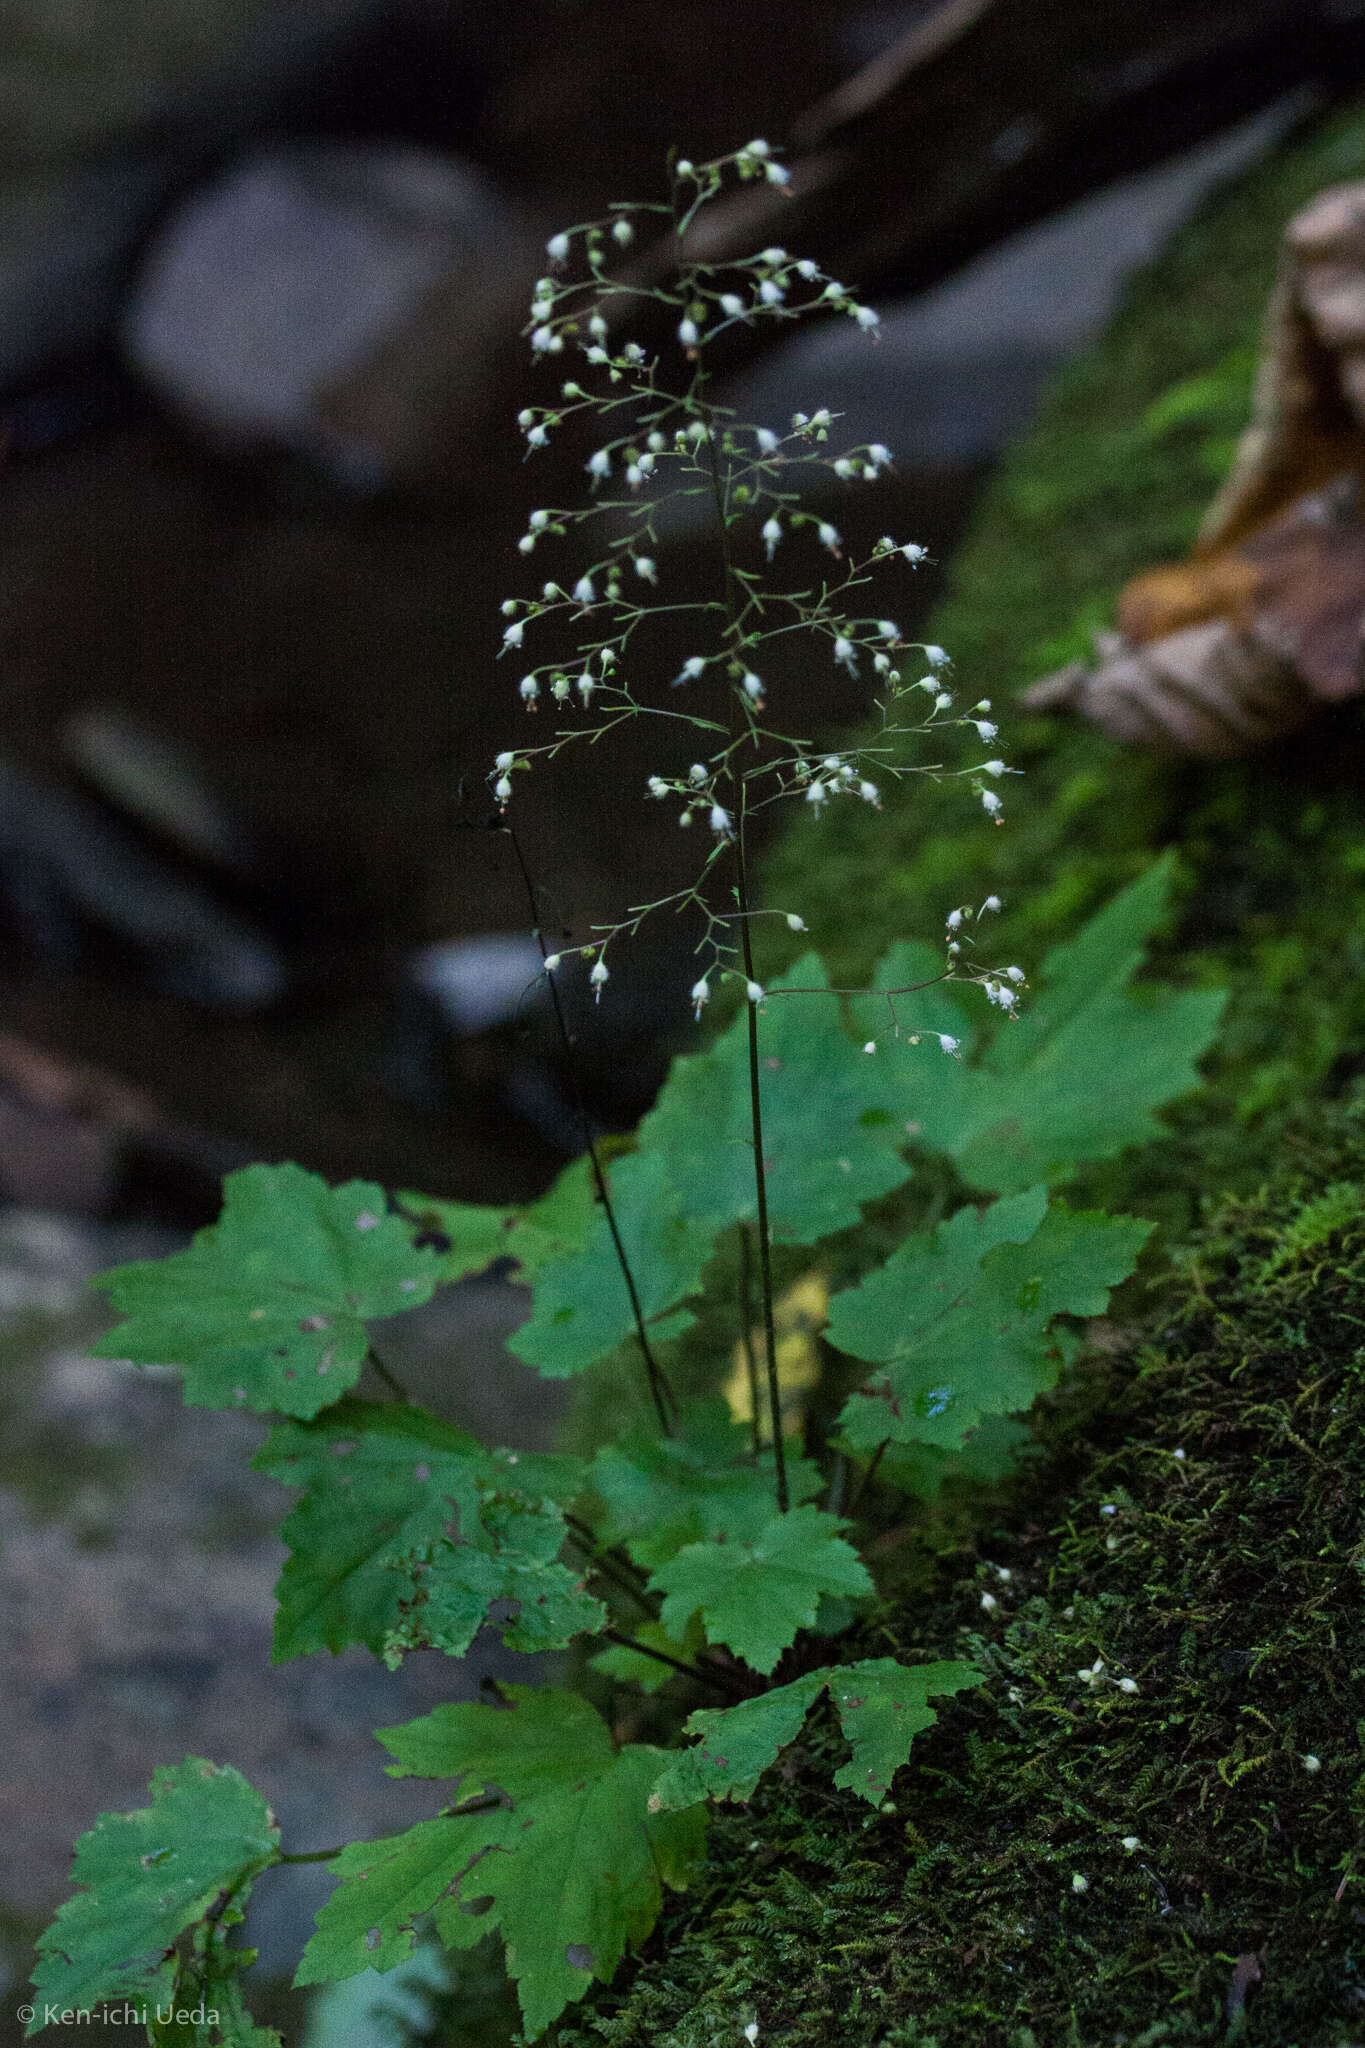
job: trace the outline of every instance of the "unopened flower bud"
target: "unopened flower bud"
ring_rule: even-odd
[[[585,574],[578,579],[574,587],[573,598],[579,604],[586,607],[595,603],[596,599],[595,587],[590,576]]]
[[[610,451],[604,448],[595,451],[585,466],[588,472],[596,478],[606,478],[611,472],[611,458]]]
[[[513,787],[509,776],[503,775],[496,783],[494,793],[499,803],[504,804],[512,797]]]
[[[612,236],[619,246],[628,246],[634,239],[634,228],[628,219],[622,217],[617,219],[612,228]]]
[[[543,964],[546,972],[551,973],[555,972],[561,964],[561,954],[554,952],[545,956]]]
[[[956,1055],[960,1048],[960,1040],[949,1034],[942,1033],[938,1035],[941,1050],[946,1054]]]
[[[570,239],[567,233],[561,232],[552,236],[546,245],[546,251],[553,263],[562,263],[567,260],[570,252]]]
[[[595,991],[595,1000],[600,1001],[601,988],[609,978],[609,971],[604,960],[599,959],[594,965],[590,973],[589,980]]]
[[[712,831],[721,835],[729,835],[731,828],[731,816],[720,804],[713,804],[710,811],[709,822]]]
[[[790,912],[786,914],[786,922],[791,932],[804,933],[808,928],[803,918],[798,913]]]
[[[832,552],[837,552],[841,545],[841,537],[837,529],[831,524],[827,522],[821,522],[818,528],[818,537],[822,545]]]
[[[720,298],[719,303],[724,313],[731,318],[741,317],[746,309],[745,301],[738,295],[733,293],[723,293]]]
[[[696,1018],[700,1020],[702,1008],[710,999],[710,991],[707,979],[703,977],[693,985],[690,994],[690,999],[693,1005]]]
[[[760,452],[766,455],[771,455],[779,450],[781,443],[780,438],[773,430],[761,427],[756,430],[755,437]]]
[[[759,1004],[764,1000],[765,992],[761,984],[749,979],[746,983],[746,995],[751,1004]]]
[[[776,548],[782,540],[782,528],[779,520],[774,516],[766,521],[762,529],[762,537],[765,544],[766,559],[771,563]]]
[[[539,688],[536,678],[531,675],[523,677],[519,686],[519,694],[528,707],[532,706],[538,697],[539,693]]]
[[[694,320],[689,317],[682,320],[679,324],[677,331],[678,340],[686,348],[694,347],[699,342],[699,330]]]

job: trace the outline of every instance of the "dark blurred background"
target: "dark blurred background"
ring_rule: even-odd
[[[402,1825],[421,1804],[379,1774],[367,1730],[474,1685],[469,1669],[422,1656],[390,1675],[355,1657],[267,1667],[279,1490],[245,1471],[258,1423],[184,1414],[174,1382],[84,1355],[102,1316],[86,1281],[112,1260],[170,1249],[215,1213],[220,1175],[258,1157],[488,1202],[534,1194],[579,1142],[562,1048],[533,1000],[531,918],[505,838],[489,829],[488,766],[522,731],[497,605],[547,574],[516,551],[529,507],[576,496],[584,451],[571,440],[527,465],[514,418],[538,387],[519,329],[548,235],[620,198],[658,196],[669,144],[698,159],[765,136],[793,176],[715,214],[718,248],[809,252],[882,309],[876,345],[846,320],[783,337],[726,365],[726,396],[760,422],[824,404],[895,451],[895,469],[858,501],[828,500],[848,534],[893,532],[930,550],[902,630],[923,615],[979,487],[1051,369],[1098,333],[1126,277],[1210,191],[1365,80],[1365,0],[533,0],[8,0],[0,16],[0,1636],[0,1984],[25,1977],[27,1945],[64,1891],[71,1841],[99,1809],[139,1804],[151,1767],[195,1751],[239,1763],[275,1803],[295,1848]],[[554,942],[676,883],[688,847],[643,792],[654,758],[631,736],[529,781],[517,813]],[[429,1404],[502,1440],[545,1441],[549,1395],[507,1364],[500,1338],[523,1311],[496,1278],[454,1289],[385,1353]],[[591,1115],[606,1129],[635,1120],[689,1023],[687,952],[670,930],[573,1019]],[[262,1886],[265,1969],[286,1970],[327,1881],[318,1869]],[[822,664],[794,678],[784,717],[829,736],[860,713],[855,686]],[[666,595],[705,573],[706,537],[674,521],[658,562]],[[691,650],[659,637],[661,676]]]
[[[581,450],[524,464],[512,417],[536,386],[518,329],[548,233],[620,197],[657,195],[669,142],[700,158],[761,134],[789,156],[793,181],[730,210],[717,233],[737,253],[776,238],[819,259],[884,309],[879,347],[839,322],[731,365],[734,392],[764,417],[823,402],[894,447],[898,467],[864,510],[870,529],[917,537],[942,565],[980,480],[1049,367],[1096,331],[1125,275],[1206,192],[1365,71],[1365,15],[1354,0],[939,0],[897,4],[520,0],[495,10],[444,0],[145,0],[129,8],[9,0],[0,44],[0,1200],[83,1214],[203,1220],[225,1167],[273,1156],[490,1199],[534,1189],[575,1143],[557,1048],[526,990],[528,912],[503,841],[487,832],[486,767],[516,729],[510,679],[493,664],[499,599],[527,583],[515,543],[529,505],[577,489]],[[638,795],[651,763],[629,741],[619,756],[541,779],[520,810],[548,924],[574,932],[669,883],[684,852]],[[582,1070],[597,1120],[620,1127],[640,1114],[677,1030],[688,963],[663,950],[600,1011],[581,1010]],[[812,675],[798,715],[829,731],[860,707]],[[693,573],[694,535],[676,532],[662,573],[676,588]]]

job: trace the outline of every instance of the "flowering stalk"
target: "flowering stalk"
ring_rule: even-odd
[[[605,435],[587,457],[588,503],[534,510],[518,546],[525,556],[573,536],[588,542],[587,553],[532,597],[505,600],[502,655],[523,657],[528,629],[569,622],[578,636],[573,660],[541,660],[521,674],[516,693],[528,714],[549,701],[557,721],[549,737],[499,754],[490,782],[504,812],[514,797],[515,779],[577,744],[600,742],[627,719],[656,722],[661,758],[643,793],[707,837],[693,880],[545,960],[550,983],[570,960],[583,963],[596,1002],[612,981],[607,955],[659,910],[690,915],[700,929],[691,1004],[699,1020],[719,983],[738,981],[746,998],[757,1242],[768,1405],[779,1507],[789,1506],[778,1387],[760,1051],[760,1014],[768,994],[756,976],[752,925],[759,915],[782,915],[793,932],[807,929],[799,912],[756,907],[751,890],[749,828],[760,809],[797,797],[816,815],[845,799],[880,808],[884,786],[914,774],[964,777],[997,822],[1007,764],[998,757],[961,767],[907,758],[911,740],[969,735],[978,746],[997,740],[988,701],[957,711],[944,649],[905,641],[895,620],[872,615],[865,598],[875,572],[918,565],[925,549],[884,536],[865,559],[852,559],[834,521],[807,509],[789,477],[792,462],[822,467],[840,488],[875,482],[893,462],[880,442],[826,453],[837,417],[824,407],[794,414],[788,432],[742,424],[710,398],[709,352],[729,329],[839,312],[875,338],[879,318],[817,265],[773,245],[740,264],[718,266],[690,258],[688,236],[699,210],[735,181],[786,179],[762,141],[708,164],[671,161],[671,198],[566,229],[546,245],[554,270],[537,283],[528,330],[533,355],[548,365],[574,350],[593,388],[567,377],[554,404],[525,407],[519,417],[530,460],[568,420],[591,420]],[[769,717],[794,658],[813,647],[849,678],[875,680],[878,725],[869,739],[825,755]],[[715,596],[659,600],[660,507],[670,499],[705,500],[715,524],[721,574]],[[966,908],[948,914],[943,979],[969,979],[1012,1015],[1023,973],[970,967]],[[676,265],[667,281],[631,281],[608,268],[635,239],[637,216],[672,226]],[[678,673],[651,688],[639,628],[668,612],[697,636]],[[622,329],[632,310],[671,322],[684,367],[681,379]],[[642,1316],[636,1324],[661,1422],[667,1413]],[[797,566],[797,588],[778,588],[765,572],[780,558]],[[638,1311],[628,1257],[608,1209],[620,1265]],[[957,1055],[957,1039],[940,1034],[943,1052]],[[918,677],[901,666],[917,650]]]

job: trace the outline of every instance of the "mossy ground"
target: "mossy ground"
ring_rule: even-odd
[[[1119,1341],[1038,1418],[1044,1455],[1015,1488],[883,1554],[904,1593],[877,1645],[918,1653],[975,1652],[992,1672],[986,1692],[955,1702],[897,1785],[897,1813],[865,1819],[827,1789],[817,1735],[746,1811],[717,1816],[705,1885],[671,1906],[639,1969],[560,2027],[562,2048],[711,2048],[758,2019],[761,2042],[882,2048],[1012,2048],[1244,2038],[1285,2048],[1365,2040],[1365,1931],[1354,1864],[1361,1818],[1361,1498],[1365,1445],[1365,1116],[1352,1100],[1365,1065],[1365,723],[1354,705],[1252,763],[1171,765],[1126,753],[1087,730],[1008,712],[1012,691],[1086,648],[1128,574],[1186,549],[1246,414],[1260,322],[1283,222],[1317,188],[1365,172],[1365,115],[1354,113],[1307,137],[1212,205],[1138,284],[1099,350],[1063,376],[991,493],[927,635],[950,648],[965,701],[991,696],[1027,779],[1008,785],[1004,828],[985,832],[952,786],[912,785],[878,820],[851,808],[791,834],[768,867],[775,900],[799,902],[841,981],[857,977],[895,937],[936,930],[947,907],[995,892],[1007,900],[991,955],[1031,962],[1169,843],[1181,850],[1187,894],[1157,961],[1163,976],[1230,988],[1228,1018],[1201,1095],[1176,1109],[1161,1143],[1085,1177],[1085,1197],[1157,1216],[1164,1270],[1142,1340]]]

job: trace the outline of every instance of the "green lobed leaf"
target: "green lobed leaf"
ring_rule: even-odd
[[[966,1663],[943,1661],[911,1667],[883,1658],[821,1669],[731,1708],[695,1710],[684,1726],[694,1745],[672,1760],[655,1787],[651,1802],[660,1812],[709,1797],[747,1803],[763,1773],[798,1734],[814,1701],[828,1687],[853,1754],[835,1775],[835,1783],[879,1805],[895,1770],[906,1761],[914,1738],[937,1720],[928,1700],[981,1684],[981,1674]]]
[[[687,1545],[652,1574],[649,1587],[665,1594],[660,1616],[666,1628],[681,1633],[694,1614],[700,1611],[709,1641],[727,1646],[759,1672],[770,1673],[801,1629],[815,1622],[822,1595],[866,1595],[874,1590],[870,1574],[840,1532],[849,1524],[805,1504],[773,1517],[752,1540],[708,1540]]]
[[[226,1889],[240,1902],[254,1877],[277,1858],[279,1832],[265,1801],[236,1770],[190,1756],[182,1765],[157,1770],[151,1782],[152,1805],[128,1814],[103,1814],[77,1844],[72,1876],[78,1888],[37,1943],[40,1959],[32,1981],[41,1999],[31,2033],[42,2029],[42,2006],[89,2009],[102,2001],[126,1999],[165,2005],[173,1992],[177,1971],[172,1944],[215,1906]]]
[[[899,1083],[874,1061],[858,1058],[819,958],[809,954],[772,987],[763,1015],[763,1088],[770,1222],[775,1240],[810,1244],[858,1220],[863,1204],[899,1185],[908,1170],[895,1149],[904,1139]],[[675,1060],[656,1106],[639,1126],[638,1147],[610,1167],[612,1201],[648,1323],[655,1321],[697,1289],[720,1230],[755,1214],[746,1017],[742,1014],[702,1052]],[[596,1215],[580,1250],[544,1272],[535,1287],[532,1319],[510,1340],[513,1351],[550,1377],[576,1373],[611,1351],[630,1334],[634,1322],[606,1220]],[[782,988],[815,991],[784,998]]]
[[[838,1421],[844,1443],[855,1451],[871,1452],[881,1444],[923,1443],[954,1450],[985,1415],[1019,1412],[1056,1380],[1065,1349],[1048,1327],[1057,1314],[1092,1316],[1104,1310],[1110,1288],[1129,1275],[1153,1225],[1142,1220],[1048,1207],[1046,1189],[1039,1187],[995,1203],[983,1212],[964,1207],[928,1237],[911,1237],[857,1287],[833,1298],[827,1336],[833,1346],[879,1367],[848,1400]]]
[[[922,1089],[913,1114],[921,1144],[953,1157],[969,1186],[1003,1194],[1066,1180],[1081,1162],[1103,1159],[1160,1134],[1154,1111],[1198,1085],[1196,1063],[1212,1041],[1225,1001],[1224,991],[1178,991],[1154,981],[1128,986],[1143,960],[1145,944],[1167,913],[1176,861],[1167,853],[1113,899],[1073,939],[1051,951],[1017,1019],[1001,1027],[979,1063],[946,1061],[930,1087]],[[872,1035],[885,1007],[863,998],[856,1013]],[[890,964],[913,978],[924,956],[907,950]],[[965,997],[958,1021],[935,1026],[968,1040]],[[884,1042],[882,1048],[894,1060],[906,1056]]]
[[[465,1654],[494,1603],[512,1603],[513,1613],[496,1624],[507,1647],[525,1653],[565,1647],[577,1634],[600,1632],[607,1620],[605,1605],[587,1592],[580,1571],[556,1561],[567,1537],[563,1514],[549,1504],[494,1499],[486,1500],[467,1542],[443,1538],[412,1553],[394,1552],[381,1561],[409,1577],[401,1622],[385,1637],[384,1659],[394,1666],[406,1651],[429,1646],[457,1656]]]
[[[368,1350],[366,1323],[402,1312],[428,1299],[441,1273],[435,1253],[415,1248],[411,1226],[387,1211],[383,1190],[363,1181],[334,1188],[293,1164],[244,1168],[224,1181],[224,1211],[218,1223],[199,1232],[186,1250],[167,1259],[127,1264],[100,1277],[124,1320],[94,1346],[97,1355],[181,1367],[186,1403],[210,1407],[244,1407],[308,1418],[339,1399],[358,1378]]]
[[[440,1253],[443,1280],[454,1281],[481,1271],[497,1259],[515,1258],[526,1281],[581,1247],[589,1232],[596,1212],[596,1193],[590,1161],[585,1156],[570,1163],[540,1198],[519,1208],[466,1204],[407,1192],[400,1198],[403,1209],[425,1229],[439,1233],[448,1240],[448,1248]]]
[[[497,1557],[501,1536],[493,1502],[524,1484],[523,1506],[539,1514],[538,1492],[549,1483],[570,1499],[581,1487],[582,1466],[577,1460],[488,1451],[466,1432],[408,1403],[368,1403],[350,1396],[320,1419],[278,1425],[254,1460],[255,1468],[304,1491],[281,1529],[290,1551],[277,1585],[274,1661],[360,1644],[380,1655],[401,1636],[417,1585],[437,1552],[452,1554],[439,1576],[449,1608],[442,1619],[442,1647],[452,1649],[466,1621],[465,1648],[493,1600],[507,1596],[506,1571]],[[506,1545],[524,1563],[542,1563],[546,1536],[553,1536],[552,1557],[564,1540],[563,1518],[549,1511],[539,1524],[523,1519],[517,1530],[526,1543]],[[456,1597],[461,1569],[473,1604],[459,1622]],[[450,1546],[446,1533],[453,1522],[464,1542]],[[421,1574],[404,1560],[422,1559]]]
[[[754,1540],[771,1520],[774,1506],[774,1469],[771,1448],[751,1459],[749,1428],[735,1422],[720,1399],[690,1404],[684,1409],[676,1438],[636,1431],[600,1449],[588,1469],[585,1483],[603,1505],[594,1527],[604,1545],[623,1545],[633,1560],[648,1570],[662,1564],[685,1544],[707,1538]],[[786,1464],[791,1499],[802,1503],[820,1491],[823,1481],[813,1462],[791,1456]]]
[[[482,1785],[503,1792],[511,1804],[423,1823],[405,1835],[347,1849],[332,1867],[343,1881],[322,1911],[295,1980],[301,1984],[391,1967],[411,1951],[413,1918],[434,1910],[439,1936],[449,1945],[469,1945],[496,1928],[502,1931],[529,2038],[534,2038],[596,1979],[608,1983],[627,1948],[644,1940],[657,1918],[664,1884],[685,1885],[704,1844],[704,1811],[652,1815],[647,1800],[667,1753],[641,1745],[614,1751],[606,1724],[581,1697],[559,1690],[506,1687],[510,1708],[476,1705],[448,1706],[380,1736],[396,1759],[395,1774],[460,1778],[468,1792]]]

